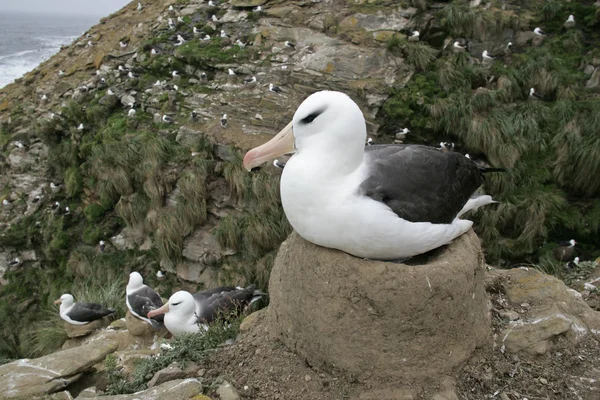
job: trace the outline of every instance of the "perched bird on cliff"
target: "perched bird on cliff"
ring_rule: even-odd
[[[57,201],[55,202],[49,207],[53,210],[55,210],[59,208],[60,207],[60,203]]]
[[[251,11],[256,12],[262,12],[263,10],[261,6],[260,5],[256,7]]]
[[[159,271],[156,272],[156,277],[160,279],[164,277],[165,276],[163,272],[159,270]]]
[[[440,142],[440,150],[443,152],[450,152],[454,151],[455,144],[454,143],[446,142]]]
[[[420,32],[415,30],[408,36],[408,41],[412,42],[419,41],[420,36]]]
[[[98,244],[98,248],[102,253],[106,248],[106,244],[104,240],[100,240]]]
[[[277,159],[276,158],[273,162],[273,166],[274,166],[279,169],[284,169],[285,165],[285,163],[281,162]]]
[[[190,120],[193,122],[197,121],[198,116],[198,112],[194,110],[192,112],[191,110],[190,116]]]
[[[107,308],[99,304],[82,302],[80,303],[75,303],[72,294],[63,294],[60,298],[53,303],[56,304],[60,304],[60,317],[67,322],[73,325],[84,325],[114,313],[114,309]]]
[[[168,13],[171,15],[175,15],[175,11],[173,6],[171,4],[168,9]]]
[[[126,42],[120,41],[119,44],[120,48],[126,48],[128,44]]]
[[[8,266],[11,267],[15,267],[20,265],[21,263],[21,259],[18,257],[15,258],[8,262]]]
[[[60,77],[64,76],[65,74],[66,73],[62,70],[59,70],[58,75]]]
[[[566,263],[565,266],[568,269],[573,269],[578,267],[579,265],[580,258],[579,257],[575,257],[573,260]]]
[[[228,123],[228,119],[227,114],[223,114],[222,119],[221,117],[220,123],[223,128],[226,128]]]
[[[494,60],[495,58],[490,55],[487,50],[484,50],[482,53],[482,58],[484,62],[490,62]]]
[[[217,19],[216,15],[212,15],[211,20],[214,22],[219,22],[218,17]]]
[[[221,38],[227,38],[228,36],[224,30],[221,30],[220,35]]]
[[[83,131],[84,129],[84,124],[82,123],[80,123],[77,128],[78,131]]]
[[[568,261],[572,260],[575,256],[575,252],[576,240],[572,239],[558,244],[560,245],[553,249],[553,255],[557,261]]]
[[[169,18],[167,22],[169,27],[169,29],[174,30],[176,27],[176,25],[172,18]]]
[[[181,76],[182,75],[179,75],[178,71],[172,71],[172,78],[175,80],[180,80]]]
[[[156,291],[144,284],[142,276],[137,272],[132,272],[129,277],[129,281],[126,290],[126,305],[131,314],[140,319],[151,324],[154,329],[160,329],[163,325],[164,315],[160,314],[153,318],[148,318],[147,314],[152,311],[158,309],[164,305],[163,301]]]
[[[56,183],[52,182],[50,184],[51,191],[54,193],[55,193],[59,192],[62,186],[60,183],[54,184]]]
[[[202,39],[204,41],[210,41],[211,37],[210,39],[210,35],[206,34]]]
[[[177,23],[185,23],[184,19],[180,16],[178,16],[177,19]]]
[[[406,135],[411,132],[410,131],[408,128],[403,128],[403,129],[395,133],[395,143],[397,144],[401,144],[406,139]]]
[[[244,84],[256,83],[257,81],[256,77],[254,76],[251,77],[244,80]]]
[[[62,213],[65,216],[69,216],[71,213],[70,207],[67,206]]]
[[[533,31],[535,35],[540,36],[545,36],[545,34],[543,30],[539,27],[536,27]]]
[[[2,202],[3,206],[7,206],[11,205],[12,202],[8,199],[4,199]]]
[[[185,43],[186,41],[184,37],[180,35],[177,35],[177,43],[174,45],[179,46]]]
[[[40,195],[36,195],[32,200],[32,203],[37,203],[41,200],[41,196]]]
[[[535,89],[534,88],[530,88],[529,93],[529,97],[528,95],[529,100],[540,100],[542,99],[540,95],[536,93]]]
[[[570,29],[574,27],[575,25],[575,20],[574,15],[569,15],[568,19],[564,22],[563,27],[567,29]]]
[[[193,32],[194,36],[200,36],[202,33],[202,31],[198,29],[198,28],[194,26],[193,28]]]
[[[285,41],[284,44],[287,47],[293,48],[295,49],[296,44],[290,41]]]
[[[208,2],[208,6],[210,6],[215,7],[216,5],[216,4],[213,0],[209,0]]]
[[[27,149],[25,148],[29,147],[22,142],[20,141],[17,141],[13,142],[13,145],[18,148],[21,149]]]
[[[453,43],[453,51],[456,52],[462,52],[466,51],[467,47],[467,45],[460,44],[462,43],[458,40]]]
[[[138,1],[137,7],[137,11],[142,11],[143,8],[141,3],[139,2]]]
[[[231,313],[239,313],[266,294],[257,290],[255,285],[251,285],[245,288],[235,287],[220,287],[202,291],[193,295],[186,291],[179,291],[173,294],[165,305],[158,309],[151,311],[147,314],[148,318],[153,318],[164,313],[164,323],[168,330],[175,336],[186,333],[194,333],[207,330],[210,323],[220,318],[226,317]]]
[[[202,80],[203,79],[207,79],[207,74],[205,72],[201,72],[200,76]]]
[[[244,43],[239,39],[236,40],[236,46],[237,44],[239,48],[240,46],[240,50],[241,49],[245,48],[246,44]]]
[[[174,119],[166,114],[162,116],[162,121],[165,123],[172,124],[174,121]]]
[[[234,76],[236,75],[234,71],[230,68],[228,70],[228,75],[230,76]]]
[[[269,86],[269,91],[277,93],[282,93],[283,91],[280,87],[273,85],[275,84],[270,83]]]
[[[128,72],[128,77],[131,79],[135,79],[139,78],[139,75],[131,71]]]
[[[370,146],[375,144],[374,140],[372,138],[368,138],[365,144],[366,146]]]
[[[483,173],[502,171],[498,169],[480,167],[462,155],[454,152],[443,153],[434,148],[420,145],[380,145],[366,146],[366,123],[360,108],[344,92],[322,91],[310,95],[296,110],[292,122],[267,143],[251,150],[244,156],[243,165],[249,171],[265,162],[287,153],[294,153],[286,164],[280,181],[281,200],[287,218],[296,232],[305,239],[321,246],[338,249],[361,258],[388,260],[405,259],[445,245],[469,230],[473,223],[459,218],[465,213],[494,201],[488,195],[471,198],[483,181]]]
[[[107,95],[110,96],[112,96],[116,94],[109,88],[107,91]]]
[[[132,110],[131,108],[128,112],[128,117],[135,117],[136,113],[136,110],[132,108]]]

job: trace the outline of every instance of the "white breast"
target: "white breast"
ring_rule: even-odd
[[[385,204],[360,195],[356,190],[367,175],[365,163],[350,175],[325,174],[322,162],[305,160],[299,153],[288,161],[282,175],[281,184],[281,198],[286,215],[290,223],[300,236],[309,241],[322,246],[339,249],[357,257],[388,260],[407,258],[420,254],[448,243],[468,230],[473,225],[471,221],[457,219],[451,224],[412,223],[400,218]]]

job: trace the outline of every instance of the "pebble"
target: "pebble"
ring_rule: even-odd
[[[544,385],[548,384],[548,381],[544,378],[539,378],[540,383],[544,384]]]
[[[308,375],[305,375],[304,380],[307,382],[311,381],[311,379],[312,379],[310,375],[306,374]]]
[[[206,370],[205,369],[201,369],[197,372],[197,376],[199,377],[203,377],[206,373]]]

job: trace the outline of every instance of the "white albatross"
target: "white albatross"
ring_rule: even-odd
[[[294,153],[283,169],[280,186],[282,204],[288,220],[301,237],[315,244],[340,250],[362,258],[389,260],[405,259],[447,244],[470,229],[473,221],[458,219],[466,212],[493,202],[490,196],[471,197],[483,181],[482,172],[491,172],[499,170],[479,167],[471,160],[456,152],[444,152],[422,145],[382,145],[364,146],[367,137],[364,117],[358,106],[344,93],[323,90],[310,96],[296,110],[292,122],[268,142],[248,152],[243,161],[245,168],[251,170],[265,162],[287,153]]]
[[[245,288],[237,287],[219,287],[206,290],[193,294],[186,291],[178,291],[171,296],[166,304],[159,308],[148,312],[147,318],[155,318],[164,314],[164,323],[167,329],[175,336],[186,333],[195,333],[207,330],[210,323],[220,318],[226,318],[230,312],[239,312],[266,294],[256,289],[256,285],[251,285]]]

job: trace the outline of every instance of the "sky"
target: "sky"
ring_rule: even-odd
[[[0,12],[5,11],[35,12],[40,13],[57,13],[106,16],[118,10],[132,0],[0,0]]]

